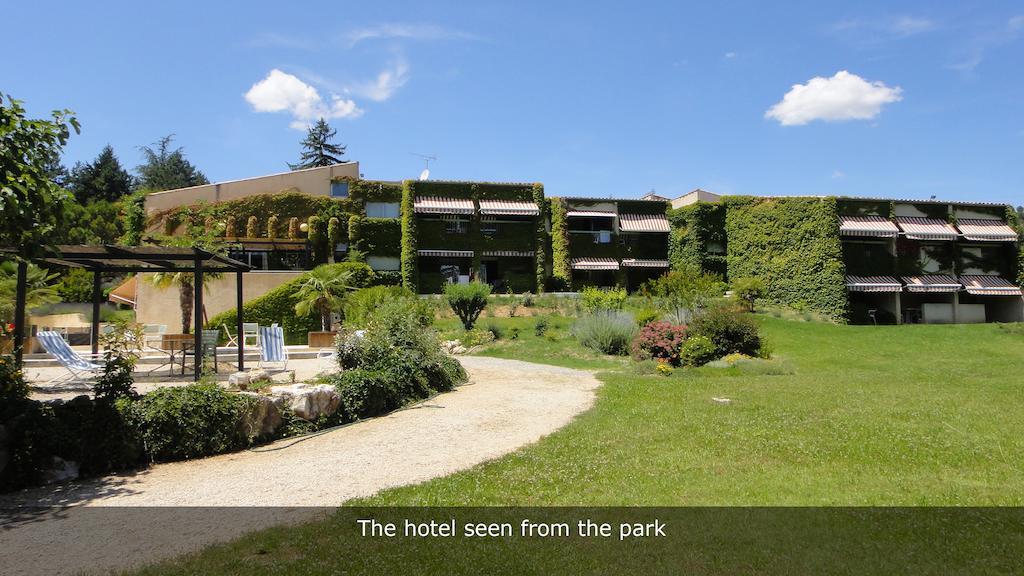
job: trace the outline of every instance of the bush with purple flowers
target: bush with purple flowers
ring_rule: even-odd
[[[632,356],[638,360],[656,359],[665,361],[674,366],[678,366],[680,362],[680,353],[687,336],[687,327],[683,325],[678,325],[665,321],[655,321],[649,323],[642,328],[634,339],[631,346]]]

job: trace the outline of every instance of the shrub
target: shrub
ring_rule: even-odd
[[[434,392],[448,390],[466,380],[466,375],[460,364],[442,352],[436,333],[422,324],[416,315],[409,313],[408,307],[401,301],[392,300],[381,305],[371,319],[363,337],[351,333],[339,338],[339,363],[344,371],[327,379],[338,389],[342,399],[342,408],[348,418],[363,418],[380,414],[394,409],[412,400],[423,398]]]
[[[585,287],[580,292],[580,297],[582,308],[587,312],[610,311],[622,310],[627,295],[625,289],[618,288],[614,289],[604,289],[592,287]]]
[[[484,330],[477,329],[464,332],[460,339],[460,343],[467,348],[470,348],[491,342],[496,339],[496,335],[489,330]]]
[[[534,325],[534,332],[537,337],[543,336],[548,331],[549,325],[549,321],[547,317],[541,316],[536,319]]]
[[[655,368],[656,373],[663,376],[670,376],[673,372],[672,367],[667,363],[662,362],[657,364]]]
[[[246,228],[246,238],[255,238],[259,237],[259,222],[257,216],[250,216],[247,221]]]
[[[755,301],[764,296],[764,283],[760,278],[752,277],[747,277],[734,280],[732,287],[735,296],[746,303],[749,311],[754,313],[755,309]]]
[[[345,318],[345,325],[351,328],[365,328],[370,322],[379,307],[387,302],[399,300],[403,302],[416,317],[418,322],[423,326],[428,326],[433,323],[434,312],[429,302],[418,298],[410,291],[400,286],[374,286],[361,289],[351,293],[346,297],[343,306]]]
[[[631,345],[632,357],[637,360],[655,359],[664,361],[674,365],[679,365],[680,351],[686,338],[686,326],[672,324],[665,321],[655,321],[648,324],[639,330]]]
[[[526,308],[532,308],[535,304],[535,299],[534,295],[530,292],[524,292],[521,296],[521,302],[522,306]]]
[[[57,292],[63,302],[92,302],[93,277],[91,273],[82,268],[70,268],[62,277],[60,281],[56,286]]]
[[[719,275],[705,272],[693,266],[685,266],[679,270],[672,271],[660,277],[648,281],[641,287],[640,294],[650,302],[653,307],[667,311],[676,316],[675,321],[686,321],[685,316],[706,306],[710,301],[724,293],[725,285]]]
[[[652,322],[658,320],[660,314],[656,309],[647,307],[640,310],[635,315],[637,324],[640,328]],[[685,324],[685,322],[674,322],[672,323]]]
[[[504,330],[501,325],[493,321],[487,322],[486,330],[493,334],[495,340],[502,340],[505,334]]]
[[[572,329],[572,333],[582,345],[605,354],[614,355],[624,355],[628,353],[630,344],[637,331],[637,327],[633,318],[630,314],[616,311],[603,311],[584,316],[575,322]]]
[[[752,317],[723,306],[718,306],[707,309],[696,317],[690,326],[691,334],[706,337],[715,345],[715,357],[722,357],[732,353],[739,353],[751,356],[759,356],[762,346],[758,326]]]
[[[681,364],[694,367],[701,366],[715,359],[716,357],[716,348],[713,342],[705,336],[693,336],[684,343],[680,351],[680,360]]]
[[[295,307],[298,300],[295,293],[305,280],[305,274],[272,290],[260,297],[247,302],[243,308],[244,322],[256,322],[262,325],[277,323],[283,327],[287,344],[301,344],[306,342],[308,332],[321,330],[321,319],[315,316],[301,317],[296,314]],[[374,275],[372,271],[366,264],[345,262],[320,266],[338,270],[350,270],[352,274],[350,284],[355,287],[366,287]],[[210,329],[220,329],[222,325],[235,326],[236,313],[234,309],[230,309],[209,319],[206,326]]]
[[[248,439],[240,430],[239,423],[250,399],[245,396],[231,393],[212,383],[201,383],[180,387],[164,387],[147,394],[135,402],[119,402],[118,407],[126,411],[129,419],[139,430],[150,458],[156,462],[197,458],[221,453],[244,447],[248,444]]]
[[[473,282],[466,284],[446,284],[444,291],[445,297],[450,307],[459,318],[466,330],[471,330],[480,314],[487,305],[487,300],[491,290],[489,285],[478,282]]]

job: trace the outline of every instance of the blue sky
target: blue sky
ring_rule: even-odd
[[[480,3],[419,2],[227,3],[80,3],[18,2],[5,5],[5,35],[6,54],[0,61],[0,90],[25,101],[34,115],[64,107],[77,111],[83,130],[67,147],[65,163],[91,159],[109,142],[127,166],[139,164],[138,147],[171,132],[193,162],[215,181],[279,172],[297,158],[302,124],[326,114],[368,179],[416,178],[424,163],[411,153],[436,154],[431,176],[441,179],[544,182],[548,195],[636,197],[652,189],[668,197],[699,187],[718,192],[753,194],[835,194],[1024,203],[1024,5],[1018,2],[910,2]]]

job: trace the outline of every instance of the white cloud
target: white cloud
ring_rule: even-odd
[[[1013,17],[1008,20],[1008,27],[1012,30],[1024,29],[1024,15],[1018,15]]]
[[[870,82],[843,69],[830,78],[814,77],[805,84],[795,84],[785,95],[782,100],[766,111],[765,117],[777,120],[782,126],[803,125],[815,120],[835,121],[872,119],[879,114],[883,105],[902,100],[902,89],[898,87],[889,87],[880,81]]]
[[[448,29],[434,24],[388,23],[355,29],[347,33],[345,37],[349,46],[354,46],[363,40],[390,39],[440,40],[445,39],[476,39],[474,35],[460,31]]]
[[[902,36],[908,36],[929,31],[935,28],[935,24],[931,19],[908,16],[900,16],[887,21],[886,28],[893,33]]]
[[[333,94],[329,102],[324,101],[317,90],[295,76],[273,69],[264,79],[254,84],[244,96],[256,112],[288,112],[293,116],[292,128],[301,130],[317,119],[353,118],[363,114],[354,101]]]
[[[842,171],[837,169],[832,172],[831,178],[834,179],[840,179],[845,178],[846,174]]]
[[[404,59],[399,58],[388,68],[380,72],[373,81],[358,84],[349,89],[353,93],[373,101],[384,101],[388,99],[407,82],[409,66]]]
[[[729,51],[731,52],[726,52],[723,56],[724,59],[733,59],[737,56],[736,52],[735,52]]]

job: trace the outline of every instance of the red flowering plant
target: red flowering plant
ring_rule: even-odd
[[[677,325],[667,321],[655,321],[649,323],[642,328],[634,339],[631,346],[631,352],[634,359],[639,360],[655,359],[661,362],[666,362],[674,366],[678,366],[680,362],[680,351],[687,337],[687,327],[683,325]]]

